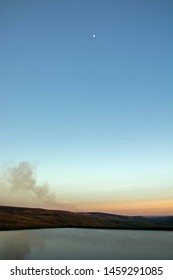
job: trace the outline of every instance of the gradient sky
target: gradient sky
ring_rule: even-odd
[[[28,161],[37,165],[37,180],[41,183],[47,181],[51,190],[57,193],[59,200],[74,203],[77,210],[88,211],[101,211],[131,214],[173,214],[173,4],[172,0],[49,0],[0,0],[0,136],[0,144],[1,166],[15,165],[22,161]]]

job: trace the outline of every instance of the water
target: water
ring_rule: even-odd
[[[173,232],[159,231],[149,231],[127,230],[113,230],[91,229],[81,229],[68,228],[64,229],[50,229],[32,230],[12,231],[0,232],[0,259],[43,259],[82,259],[86,260],[95,259],[139,259],[173,259]]]

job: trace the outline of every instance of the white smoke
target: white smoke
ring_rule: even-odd
[[[33,165],[27,161],[22,161],[17,166],[13,167],[7,169],[4,174],[1,178],[0,185],[0,204],[5,205],[21,206],[32,207],[40,207],[54,209],[63,209],[70,210],[74,208],[73,204],[58,201],[57,195],[53,192],[51,192],[48,183],[42,184],[42,185],[37,183],[36,174],[35,169]]]

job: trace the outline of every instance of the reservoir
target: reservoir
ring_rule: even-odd
[[[0,231],[0,260],[16,259],[23,260],[21,259],[42,260],[75,260],[79,259],[84,260],[108,260],[125,259],[134,260],[132,259],[147,260],[173,260],[173,232],[169,231],[153,231],[131,230],[116,230],[94,229],[68,228],[60,228],[56,229],[23,230],[17,231]]]

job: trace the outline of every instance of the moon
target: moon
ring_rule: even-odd
[[[91,36],[94,38],[97,36],[94,34]]]

